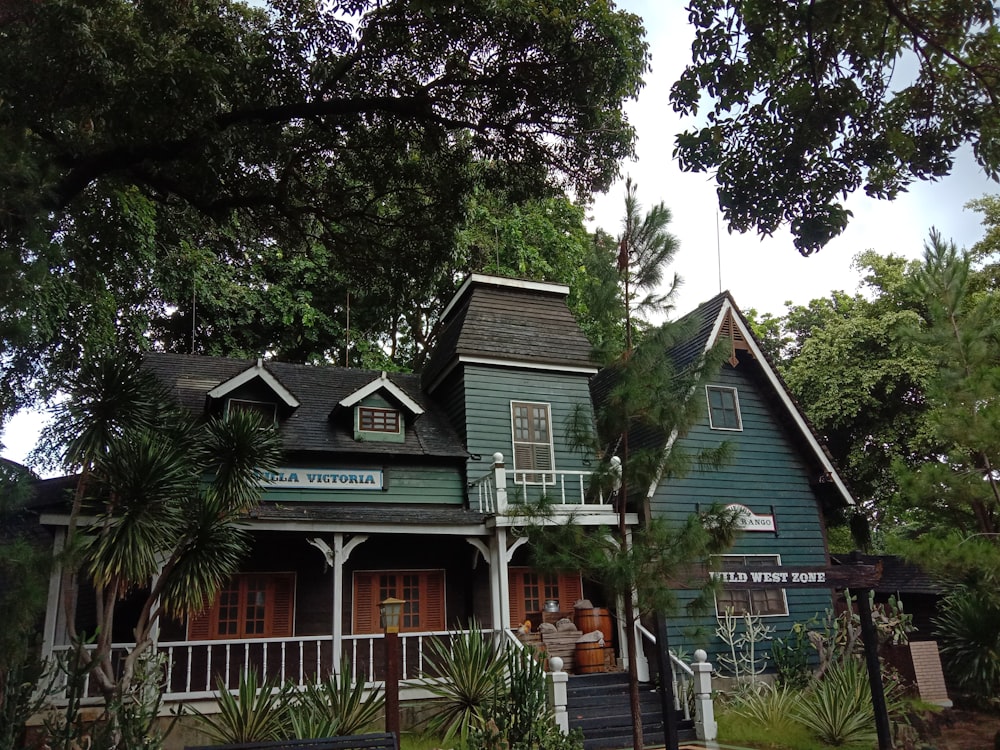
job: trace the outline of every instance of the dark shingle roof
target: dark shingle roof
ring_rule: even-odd
[[[421,389],[419,375],[391,373],[390,380],[424,409],[424,414],[407,421],[403,444],[354,440],[350,411],[340,419],[331,422],[330,414],[341,400],[379,377],[381,372],[352,368],[303,365],[278,362],[264,362],[266,368],[302,404],[281,422],[281,433],[285,450],[290,453],[334,452],[355,454],[396,455],[465,459],[468,455],[461,441],[444,414]],[[208,391],[255,365],[255,361],[216,357],[153,353],[145,356],[143,365],[152,372],[170,389],[181,405],[197,414],[205,413]]]
[[[565,289],[552,284],[552,290],[512,286],[510,280],[475,277],[451,305],[436,347],[423,374],[424,386],[430,385],[460,357],[474,357],[537,365],[595,368],[591,355],[591,346],[566,304]]]
[[[874,590],[878,593],[887,594],[945,594],[945,586],[938,580],[929,575],[924,569],[897,556],[887,555],[866,555],[862,554],[855,557],[848,555],[832,555],[831,560],[836,565],[860,564],[865,565],[881,565],[881,576]]]

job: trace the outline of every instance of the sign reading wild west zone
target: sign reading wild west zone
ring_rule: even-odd
[[[261,484],[266,489],[315,490],[332,491],[380,491],[386,489],[383,469],[357,468],[280,468],[273,472],[263,472],[261,476]]]
[[[877,566],[852,564],[827,567],[767,566],[720,571],[707,571],[710,577],[721,581],[724,587],[730,589],[750,589],[765,586],[787,588],[873,588],[878,582],[881,576],[881,568]]]

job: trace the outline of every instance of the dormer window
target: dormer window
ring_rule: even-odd
[[[249,412],[259,414],[265,424],[274,424],[277,420],[277,405],[274,403],[241,399],[229,399],[227,403],[227,415],[235,413],[244,413]]]
[[[373,432],[395,434],[400,433],[400,413],[395,409],[358,406],[358,427],[361,432]]]

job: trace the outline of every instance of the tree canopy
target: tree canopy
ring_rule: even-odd
[[[606,187],[634,146],[622,104],[638,93],[648,61],[640,18],[597,0],[565,0],[458,3],[275,0],[263,8],[226,0],[197,0],[192,3],[70,0],[13,0],[0,13],[0,271],[0,360],[5,382],[0,415],[8,413],[75,365],[95,339],[139,348],[151,332],[179,349],[190,334],[214,353],[261,354],[260,344],[292,360],[327,355],[343,309],[326,303],[351,296],[357,310],[435,281],[449,267],[472,185],[502,186],[515,202],[573,188],[581,194]],[[268,333],[246,343],[231,334],[251,322]],[[203,331],[191,317],[191,306],[208,313]]]
[[[684,116],[708,109],[700,125],[678,135],[675,154],[684,170],[713,172],[717,181],[719,203],[731,230],[771,235],[780,225],[789,224],[800,253],[811,254],[843,231],[851,218],[843,203],[849,193],[862,187],[869,196],[890,200],[916,179],[938,179],[951,171],[956,150],[969,144],[979,165],[996,180],[1000,166],[1000,36],[995,3],[982,0],[929,0],[850,3],[776,0],[692,0],[688,15],[696,30],[691,62],[671,91],[672,106]]]

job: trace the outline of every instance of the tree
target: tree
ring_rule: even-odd
[[[291,359],[326,353],[346,320],[319,295],[360,304],[432,282],[448,267],[472,184],[501,185],[520,198],[545,195],[556,185],[584,193],[609,184],[621,159],[631,154],[634,135],[621,107],[638,92],[648,59],[639,18],[597,0],[496,3],[481,0],[448,5],[409,2],[274,0],[266,9],[228,0],[106,2],[13,0],[0,15],[0,261],[0,313],[4,376],[0,413],[5,416],[39,392],[45,397],[88,349],[115,340],[139,348],[152,322],[172,318],[175,333],[236,351],[242,341],[226,341],[249,308],[262,312],[260,325]],[[192,301],[231,325],[226,334],[203,330],[191,318]],[[216,281],[226,296],[215,302]]]
[[[643,321],[648,314],[666,314],[680,280],[675,276],[666,293],[656,293],[679,244],[666,230],[671,214],[661,202],[643,215],[634,182],[626,181],[624,225],[614,254],[595,244],[595,261],[603,257],[615,272],[594,277],[599,295],[590,299],[603,322],[613,321],[617,311],[622,347],[594,386],[596,427],[582,420],[576,429],[579,446],[600,462],[596,474],[604,496],[615,496],[620,516],[616,535],[603,528],[593,535],[571,522],[559,525],[533,524],[529,530],[536,565],[543,569],[578,572],[601,583],[623,601],[634,748],[643,749],[643,737],[637,669],[638,648],[634,626],[640,614],[632,598],[635,591],[643,611],[661,613],[673,607],[672,583],[684,578],[685,568],[730,544],[736,519],[730,513],[713,511],[689,520],[683,529],[671,529],[660,519],[645,519],[642,527],[630,534],[626,519],[629,502],[643,504],[645,490],[662,479],[681,472],[689,459],[677,450],[665,451],[670,434],[683,433],[702,415],[703,401],[689,397],[721,366],[722,356],[699,357],[679,368],[670,353],[692,333],[683,324],[669,323],[643,329],[641,345],[633,349],[633,318]],[[701,459],[721,461],[726,451],[722,449]],[[608,295],[609,286],[599,282],[611,278],[616,295]],[[612,336],[603,343],[614,344]]]
[[[67,529],[62,578],[63,603],[69,638],[77,645],[93,637],[94,647],[80,650],[82,662],[103,696],[113,736],[120,740],[128,725],[127,710],[137,669],[149,656],[157,623],[164,617],[178,617],[201,611],[239,564],[248,544],[247,532],[237,525],[242,515],[260,496],[259,472],[274,469],[280,456],[280,443],[274,428],[264,426],[257,415],[234,415],[197,424],[175,407],[153,376],[126,358],[109,356],[85,361],[67,388],[67,399],[55,406],[56,418],[47,438],[50,446],[61,446],[65,468],[80,472]],[[124,596],[140,592],[141,606],[132,631],[136,645],[119,664],[110,657],[116,608]],[[77,582],[81,573],[91,583],[96,599],[96,633],[77,633],[75,617]],[[85,526],[80,521],[84,510],[97,520]]]
[[[776,0],[696,0],[689,5],[689,16],[696,30],[691,62],[670,93],[674,109],[684,115],[698,115],[704,95],[711,101],[702,124],[678,135],[675,152],[683,170],[714,172],[718,185],[719,203],[731,231],[755,230],[766,236],[788,222],[799,251],[808,256],[845,229],[851,214],[843,206],[844,197],[862,186],[869,197],[892,199],[914,180],[938,179],[951,171],[955,151],[969,143],[979,165],[996,180],[1000,166],[1000,36],[994,3],[974,0],[848,3]]]

